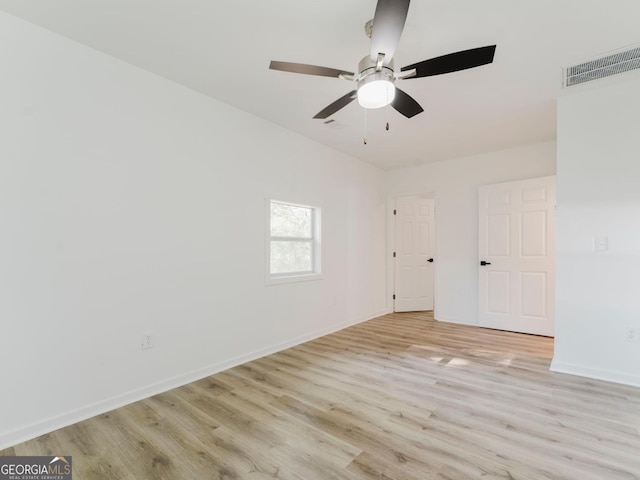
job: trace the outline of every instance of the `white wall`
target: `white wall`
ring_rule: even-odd
[[[435,316],[438,320],[469,324],[478,324],[478,186],[482,185],[551,175],[555,174],[556,142],[545,142],[481,155],[451,160],[389,172],[387,176],[387,189],[390,197],[415,193],[433,193],[436,206],[436,279]]]
[[[640,344],[624,341],[627,327],[640,328],[640,146],[638,142],[640,101],[640,76],[626,73],[615,81],[601,81],[582,88],[559,99],[558,148],[557,279],[557,312],[555,354],[551,369],[640,386]],[[594,236],[608,236],[609,252],[594,253]]]
[[[0,448],[41,433],[261,355],[386,312],[385,245],[386,198],[383,172],[269,123],[0,12],[0,233],[1,406],[0,411]],[[268,287],[264,285],[265,192],[284,200],[315,204],[323,208],[324,280]],[[147,331],[155,332],[155,349],[140,351],[141,335]]]

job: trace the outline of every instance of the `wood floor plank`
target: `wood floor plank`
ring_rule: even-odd
[[[494,479],[627,480],[640,479],[640,388],[549,372],[553,339],[437,322],[428,311],[386,315],[73,425],[2,451],[0,455],[73,455],[75,478],[86,480],[182,480],[186,478],[269,480],[437,480]]]

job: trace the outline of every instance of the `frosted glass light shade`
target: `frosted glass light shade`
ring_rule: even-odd
[[[374,109],[383,107],[390,104],[393,100],[395,96],[395,86],[390,80],[384,79],[375,80],[366,82],[359,86],[357,93],[358,103],[363,107],[369,109]]]

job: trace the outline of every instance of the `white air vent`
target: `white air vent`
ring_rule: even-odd
[[[640,69],[640,44],[632,47],[626,47],[625,49],[617,51],[611,53],[564,69],[564,86],[568,87],[622,73],[633,70]]]
[[[338,122],[337,123],[334,119],[330,119],[324,122],[324,124],[328,127],[332,129],[336,129],[338,130],[343,129],[344,125]]]

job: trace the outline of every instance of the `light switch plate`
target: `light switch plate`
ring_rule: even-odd
[[[608,237],[604,236],[595,236],[594,239],[594,251],[597,252],[607,252],[609,248],[608,239]]]

